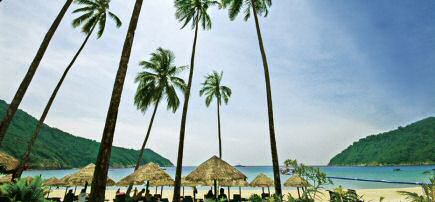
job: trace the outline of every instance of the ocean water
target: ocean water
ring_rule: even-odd
[[[428,182],[428,178],[432,175],[423,174],[424,171],[435,169],[435,165],[430,166],[405,166],[383,167],[344,167],[320,166],[319,168],[328,175],[326,176],[359,178],[381,180],[395,181],[412,182]],[[330,185],[326,188],[336,187],[340,185],[347,188],[356,189],[394,188],[403,187],[410,187],[416,185],[389,184],[385,183],[366,182],[343,180],[333,180],[334,185]],[[44,178],[56,177],[61,178],[67,175],[78,171],[78,169],[70,169],[66,170],[31,170],[23,172],[23,176],[37,176],[41,175]],[[248,177],[248,181],[253,180],[259,173],[263,173],[273,178],[272,166],[247,166],[245,167],[236,167]],[[114,180],[117,181],[130,174],[133,172],[133,168],[125,168],[121,169],[109,169],[109,177]],[[188,174],[196,168],[192,166],[183,167],[183,176]],[[175,167],[166,167],[166,172],[174,178],[175,174]],[[283,184],[290,176],[286,175],[281,175],[281,180]],[[198,189],[206,189],[209,187],[201,187]],[[394,171],[394,169],[400,169],[400,171]]]

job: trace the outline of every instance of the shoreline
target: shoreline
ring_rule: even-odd
[[[430,166],[435,166],[435,164],[414,164],[410,165],[408,164],[405,164],[401,165],[307,165],[313,167],[318,167],[322,168],[327,167],[339,167],[337,168],[344,167],[409,167]],[[78,168],[72,167],[68,167],[64,168],[33,168],[25,170],[27,171],[44,171],[63,170],[68,170],[79,169],[82,167],[76,167]],[[245,165],[241,166],[235,166],[235,168],[246,167],[273,167],[270,165]],[[109,169],[123,169],[134,168],[134,164],[132,167],[124,166],[126,167],[109,167]],[[175,168],[175,166],[160,166],[163,168]],[[182,167],[195,167],[197,166],[189,165],[186,165]],[[279,166],[282,167],[284,166]]]

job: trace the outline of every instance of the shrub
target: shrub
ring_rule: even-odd
[[[6,197],[15,202],[44,202],[48,201],[44,199],[44,188],[42,184],[42,180],[41,177],[35,177],[31,180],[27,180],[29,179],[23,178],[19,179],[17,182],[8,184],[3,184],[5,185],[0,186],[0,192],[2,197]]]

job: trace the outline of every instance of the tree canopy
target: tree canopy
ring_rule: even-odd
[[[368,136],[359,140],[337,155],[330,160],[329,165],[407,165],[430,164],[435,164],[435,117],[430,117],[417,122],[416,122],[405,127],[399,127],[395,130],[375,135]]]

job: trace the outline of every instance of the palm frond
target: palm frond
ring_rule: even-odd
[[[72,13],[76,13],[88,11],[92,11],[96,9],[95,8],[94,6],[88,6],[80,8],[74,10]]]
[[[79,26],[90,17],[94,14],[93,13],[92,11],[87,13],[86,13],[74,19],[72,23],[72,26],[75,28]]]
[[[109,13],[108,11],[110,17],[114,20],[116,25],[118,28],[122,26],[122,21],[118,18],[120,17],[118,17],[113,13],[109,11]]]
[[[84,25],[81,27],[81,31],[87,34],[92,30],[94,26],[98,25],[98,29],[97,36],[99,39],[103,34],[105,29],[106,23],[107,13],[112,20],[114,20],[117,28],[119,28],[122,24],[120,19],[113,13],[109,10],[109,6],[110,0],[76,0],[75,2],[80,5],[85,5],[73,11],[73,13],[77,13],[86,12],[86,13],[73,20],[72,24],[74,28]]]
[[[97,38],[101,38],[101,37],[103,34],[105,29],[106,21],[106,15],[104,14],[102,15],[101,16],[98,21],[98,25],[99,29],[97,33]]]
[[[186,87],[184,80],[176,76],[185,68],[184,66],[178,67],[173,65],[175,57],[172,51],[159,47],[155,52],[151,53],[151,56],[149,60],[144,60],[139,63],[143,68],[150,71],[144,71],[137,74],[135,81],[138,85],[134,100],[136,107],[143,112],[153,103],[157,103],[161,101],[161,98],[166,97],[167,108],[173,112],[174,112],[178,109],[180,102],[177,94],[177,90],[181,90],[184,94]]]

